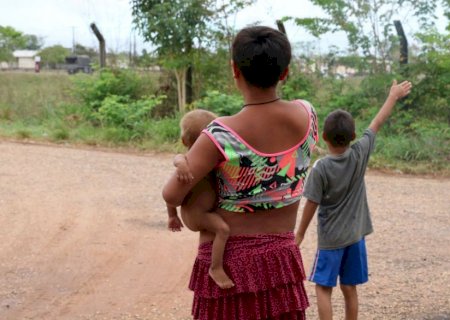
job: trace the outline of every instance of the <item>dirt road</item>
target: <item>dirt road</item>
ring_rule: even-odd
[[[171,169],[171,155],[115,152],[46,145],[23,144],[0,141],[0,319],[190,319],[191,294],[186,288],[196,249],[196,234],[188,231],[173,234],[165,230],[165,208],[160,196],[160,190]],[[369,254],[370,282],[360,288],[361,319],[450,319],[450,179],[435,179],[368,172],[367,178],[368,194],[376,233],[367,238]],[[308,271],[315,251],[315,230],[313,226],[308,233],[302,251]],[[308,283],[307,287],[312,305],[308,312],[308,319],[317,319],[313,286]],[[342,319],[341,295],[337,290],[334,299],[336,319]]]

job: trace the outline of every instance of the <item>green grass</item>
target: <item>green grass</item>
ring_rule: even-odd
[[[134,148],[149,148],[167,151],[174,147],[179,135],[178,118],[147,122],[139,130],[144,133],[145,139],[136,139],[136,133],[122,128],[98,126],[95,122],[89,121],[92,111],[74,96],[74,77],[64,73],[43,72],[38,74],[27,72],[0,72],[0,136],[18,139],[30,139],[57,142],[66,141],[81,144],[95,145],[113,147],[118,146],[122,147],[127,146]],[[146,81],[144,85],[150,90],[156,78],[153,74],[140,76]]]
[[[0,136],[16,139],[71,143],[116,148],[114,147],[175,152],[185,152],[184,148],[179,141],[179,117],[146,120],[141,122],[131,130],[123,127],[103,127],[92,115],[92,110],[74,97],[73,77],[63,73],[44,72],[39,74],[18,72],[0,72]],[[397,170],[407,173],[450,175],[450,131],[447,124],[415,119],[405,132],[401,131],[403,127],[394,117],[391,122],[384,126],[377,138],[377,148],[370,162],[371,168]],[[319,121],[323,121],[323,114],[327,109],[326,103],[328,92],[317,92],[316,98],[323,97],[316,107],[321,117]],[[366,127],[368,119],[356,119],[358,134]],[[329,85],[325,85],[322,91],[330,91]],[[322,140],[319,147],[326,148]],[[365,112],[376,112],[368,108]],[[365,118],[371,118],[371,114]],[[359,83],[358,78],[355,83]]]
[[[63,73],[42,73],[38,74],[23,72],[0,72],[0,119],[18,120],[42,118],[51,115],[60,104],[74,102],[70,94],[71,88],[71,82],[68,75]]]

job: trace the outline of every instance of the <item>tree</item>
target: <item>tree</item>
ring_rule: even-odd
[[[151,0],[132,0],[132,12],[134,19],[134,23],[140,31],[146,41],[153,43],[156,47],[157,54],[162,64],[169,69],[174,71],[177,81],[178,102],[179,112],[184,112],[186,103],[186,94],[192,86],[190,82],[189,72],[193,66],[194,56],[203,43],[211,41],[217,36],[213,26],[217,24],[217,19],[225,12],[233,12],[234,8],[241,8],[252,0],[231,0],[227,1],[211,0],[175,0],[171,1]]]
[[[76,55],[85,55],[90,57],[91,58],[98,58],[98,52],[96,49],[88,47],[86,47],[78,43],[76,43],[74,47],[73,52]]]
[[[414,65],[410,66],[410,77],[415,86],[410,98],[411,102],[411,108],[417,116],[420,115],[433,119],[450,123],[450,72],[450,33],[444,34],[440,34],[435,28],[430,28],[416,35],[421,42],[420,52]]]
[[[137,66],[141,67],[146,68],[153,66],[156,64],[156,57],[151,53],[150,53],[145,49],[143,49],[141,55],[136,58],[136,60]]]
[[[410,8],[422,28],[433,23],[434,13],[438,0],[342,0],[338,1],[332,0],[311,0],[312,3],[322,8],[328,16],[327,18],[295,18],[296,24],[305,28],[317,37],[328,32],[344,31],[346,33],[352,52],[356,52],[362,49],[362,53],[372,61],[372,71],[386,71],[389,58],[390,46],[395,38],[393,28],[393,16],[397,13],[399,8],[405,11]]]
[[[450,0],[442,0],[442,2],[444,9],[444,14],[447,18],[448,22],[446,29],[448,31],[450,31]]]
[[[70,49],[64,47],[60,45],[53,45],[55,46],[48,47],[39,52],[39,55],[41,58],[42,63],[47,65],[52,69],[56,68],[56,65],[65,62],[65,57],[69,55],[70,55]]]
[[[13,51],[24,47],[26,43],[22,33],[9,26],[0,26],[0,61],[11,61],[13,58],[13,54],[12,56]]]
[[[178,0],[172,1],[146,0],[132,0],[132,11],[134,18],[134,22],[143,35],[145,40],[151,42],[157,46],[156,51],[164,66],[174,71],[177,79],[177,86],[179,110],[184,113],[186,99],[186,78],[187,70],[190,65],[192,51],[195,42],[199,43],[207,34],[207,23],[211,18],[213,14],[208,8],[209,0]]]
[[[27,35],[9,26],[0,26],[0,61],[10,61],[14,59],[13,55],[13,51],[20,49],[37,50],[42,46],[42,38],[38,37],[34,35]]]
[[[35,35],[24,35],[25,40],[25,44],[24,49],[31,50],[38,50],[42,48],[43,44],[43,40],[42,38]]]

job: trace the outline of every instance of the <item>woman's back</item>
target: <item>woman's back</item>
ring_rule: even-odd
[[[281,101],[270,104],[264,105],[252,105],[244,107],[242,111],[233,116],[220,118],[220,121],[235,131],[244,140],[255,149],[263,153],[276,153],[284,151],[298,144],[308,133],[309,117],[308,111],[301,104],[294,102]]]
[[[297,210],[305,172],[309,164],[309,155],[303,157],[298,156],[298,161],[291,163],[296,165],[295,171],[291,168],[292,175],[283,180],[281,176],[276,176],[270,180],[258,183],[258,179],[244,176],[244,168],[239,169],[239,176],[233,181],[225,161],[217,167],[219,182],[219,207],[217,211],[230,226],[233,234],[278,233],[293,230],[295,223]],[[299,100],[294,102],[281,101],[275,104],[248,106],[235,116],[226,117],[218,119],[218,123],[225,125],[235,139],[243,144],[230,146],[238,153],[239,163],[247,163],[249,167],[254,168],[258,165],[247,158],[246,148],[250,153],[251,157],[259,155],[262,157],[254,162],[262,161],[265,157],[271,160],[293,156],[303,147],[307,137],[316,135],[313,110],[308,102]],[[242,181],[246,181],[248,188],[240,188]],[[210,235],[204,235],[201,240],[206,241],[210,239]],[[261,201],[265,210],[260,210],[257,205]],[[223,132],[220,132],[219,138],[227,139]],[[279,199],[272,197],[274,193],[280,195]],[[225,200],[224,189],[229,196]],[[254,184],[248,185],[249,178]],[[274,185],[274,190],[270,190],[270,186]],[[289,149],[294,152],[286,153]],[[249,210],[252,214],[244,213]],[[227,158],[233,157],[225,154]],[[214,141],[219,146],[220,142]],[[283,172],[283,167],[278,169]],[[255,198],[257,203],[252,203]]]

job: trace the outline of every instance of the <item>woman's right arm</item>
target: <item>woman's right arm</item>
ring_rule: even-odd
[[[218,163],[223,160],[223,157],[215,145],[206,134],[201,134],[197,140],[187,153],[186,156],[193,178],[191,183],[181,183],[177,178],[174,171],[171,176],[163,188],[162,195],[167,204],[171,206],[176,207],[181,205],[185,197],[195,184],[196,184],[215,168]]]

